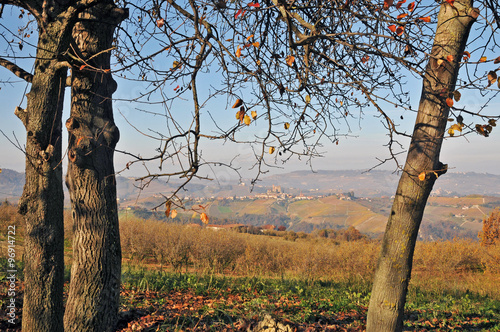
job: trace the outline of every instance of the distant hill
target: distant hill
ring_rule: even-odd
[[[326,171],[322,170],[314,173],[310,171],[298,171],[265,177],[252,188],[249,179],[241,180],[246,185],[235,183],[226,183],[222,185],[214,181],[199,181],[188,184],[181,194],[185,196],[193,197],[242,196],[266,192],[273,185],[280,185],[284,192],[292,194],[319,195],[341,193],[353,191],[357,197],[372,197],[393,196],[399,180],[399,175],[389,171],[383,171],[377,170],[366,172],[359,170],[333,171]],[[455,173],[449,172],[436,181],[432,195],[439,196],[465,196],[474,194],[488,196],[500,196],[500,175],[481,173]],[[141,183],[132,178],[117,176],[117,190],[119,199],[133,200],[140,199],[159,194],[167,195],[178,187],[182,183],[177,179],[167,181],[163,179],[156,179],[140,190]],[[24,184],[24,174],[4,168],[0,176],[0,199],[21,196]]]

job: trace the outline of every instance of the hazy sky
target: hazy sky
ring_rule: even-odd
[[[363,120],[352,119],[349,137],[341,138],[339,146],[328,142],[323,148],[324,157],[313,160],[312,166],[314,170],[368,169],[378,164],[377,158],[384,159],[388,157],[388,150],[384,146],[388,141],[387,132],[376,115],[375,110],[365,109]],[[472,133],[466,137],[458,137],[446,139],[443,146],[441,161],[449,165],[450,171],[457,172],[483,172],[500,174],[500,124],[488,138]],[[148,156],[154,155],[159,142],[147,138],[129,125],[125,118],[144,133],[160,132],[167,133],[164,119],[160,116],[149,115],[136,109],[140,107],[148,111],[163,113],[161,109],[151,106],[133,105],[124,101],[115,101],[115,119],[121,134],[117,149]],[[17,138],[22,147],[25,143],[25,130],[19,119],[13,114],[16,106],[26,107],[26,99],[24,95],[31,87],[0,66],[0,101],[3,114],[0,129],[12,142]],[[240,166],[242,177],[252,177],[255,172],[247,170],[254,161],[251,147],[207,142],[203,153],[206,159],[228,161],[238,154],[235,165]],[[0,135],[0,167],[23,171],[25,162],[23,152],[16,148],[4,135]],[[389,108],[384,110],[400,123],[399,131],[411,133],[416,113]],[[114,97],[118,99],[129,99],[148,88],[145,84],[120,81]],[[222,97],[206,106],[212,113],[228,121],[235,121],[234,112],[227,104],[231,102]],[[476,93],[464,93],[461,102],[456,106],[465,107],[469,110],[475,110],[486,100],[480,94]],[[311,165],[305,160],[292,160],[283,166],[278,160],[277,166],[284,168],[273,169],[272,173],[309,169]],[[411,91],[412,108],[417,110],[421,87],[421,81],[409,79],[406,87]],[[117,170],[123,169],[131,157],[116,153],[115,161]],[[489,114],[499,114],[500,102],[498,98],[492,100],[485,112]],[[259,121],[255,121],[239,135],[253,135],[259,133]],[[145,168],[137,167],[121,174],[125,176],[139,176],[146,173]],[[192,113],[190,104],[186,103],[185,109],[176,111],[178,116],[190,118]],[[36,54],[34,48],[26,44],[20,55],[27,56]],[[394,161],[382,166],[382,169],[395,170]],[[69,117],[69,105],[67,101],[62,121]],[[31,61],[20,62],[27,70],[31,70]],[[7,11],[0,22],[8,26],[8,21],[5,17],[11,11]],[[7,47],[0,40],[0,57]],[[401,137],[400,141],[406,150],[409,141]],[[223,172],[223,176],[233,178],[232,172]],[[171,66],[172,59],[165,59],[165,66]],[[174,81],[171,86],[164,89],[173,93]],[[471,123],[476,120],[465,117],[465,123]],[[268,163],[273,163],[273,156],[267,156]],[[18,24],[17,11],[12,11]],[[403,163],[406,155],[402,154],[400,158]],[[31,43],[37,43],[32,36]],[[348,132],[345,126],[342,132]],[[63,142],[67,140],[65,132]],[[71,92],[67,89],[66,96]],[[402,115],[405,120],[399,120]]]

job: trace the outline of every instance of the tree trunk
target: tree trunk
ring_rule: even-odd
[[[61,146],[61,121],[67,68],[61,65],[57,57],[69,46],[70,34],[64,32],[67,22],[57,20],[50,24],[46,24],[43,29],[39,29],[39,36],[35,66],[31,89],[27,96],[27,109],[16,108],[16,114],[23,122],[27,130],[26,151],[26,180],[23,193],[19,203],[19,210],[24,216],[26,223],[25,248],[25,266],[24,270],[25,282],[22,327],[23,332],[52,332],[63,331],[63,304],[64,258],[63,189],[62,185]]]
[[[111,97],[116,88],[116,83],[109,72],[110,64],[110,50],[112,46],[114,31],[118,23],[126,18],[127,12],[116,8],[111,1],[103,1],[98,5],[82,14],[73,31],[76,49],[76,54],[82,61],[80,68],[72,71],[72,83],[71,114],[66,123],[69,134],[69,142],[67,183],[70,193],[73,220],[74,224],[73,259],[70,287],[64,320],[65,332],[106,331],[113,331],[116,323],[119,305],[121,266],[121,255],[115,181],[113,161],[114,148],[119,138],[119,132],[114,123]]]
[[[471,26],[479,14],[477,10],[472,8],[472,0],[456,0],[453,7],[446,2],[441,5],[433,48],[424,79],[422,95],[412,138],[404,170],[400,179],[386,229],[374,281],[367,319],[367,331],[402,331],[404,308],[411,272],[414,249],[425,206],[437,176],[446,173],[447,166],[438,161],[446,128],[449,111],[446,100],[454,91],[461,59],[468,37]],[[453,62],[446,61],[448,54],[453,56]],[[418,176],[425,171],[425,178],[421,181]],[[445,60],[440,66],[439,58]]]

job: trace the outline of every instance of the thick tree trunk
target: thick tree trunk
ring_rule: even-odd
[[[26,223],[25,250],[25,285],[22,326],[23,332],[52,332],[63,331],[63,304],[64,258],[63,190],[62,183],[61,148],[61,121],[67,68],[60,65],[58,57],[69,44],[70,34],[63,32],[67,25],[62,20],[46,25],[39,33],[37,55],[31,89],[27,96],[27,110],[16,108],[16,114],[23,122],[27,130],[26,153],[26,180],[23,194],[19,203],[19,210],[24,216]]]
[[[70,193],[74,226],[73,257],[70,287],[64,320],[65,332],[106,331],[113,331],[116,323],[119,305],[121,266],[121,256],[113,159],[114,149],[119,137],[118,128],[114,125],[111,97],[116,88],[116,83],[109,72],[110,64],[110,53],[115,28],[126,16],[126,11],[115,8],[112,1],[103,1],[98,5],[80,16],[80,20],[75,26],[73,33],[77,54],[84,62],[80,68],[72,71],[72,83],[71,114],[66,123],[69,133],[69,142],[67,183]]]
[[[426,203],[437,176],[446,173],[446,166],[439,161],[441,147],[446,128],[449,109],[446,103],[446,98],[450,97],[455,88],[459,66],[471,27],[478,15],[478,11],[472,8],[472,0],[456,0],[453,7],[446,2],[441,5],[434,44],[423,82],[423,90],[413,134],[404,170],[400,179],[384,236],[381,254],[377,267],[368,311],[367,332],[380,332],[401,331],[403,327],[403,316],[407,290],[411,274],[412,262],[415,244]],[[423,172],[427,175],[423,181],[417,177]],[[446,61],[448,54],[453,56],[453,62]],[[439,58],[445,60],[440,66]]]

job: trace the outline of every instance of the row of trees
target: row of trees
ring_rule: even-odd
[[[134,162],[159,162],[160,172],[148,172],[142,179],[143,185],[160,176],[185,178],[186,183],[196,177],[207,178],[199,171],[221,163],[216,156],[211,160],[202,154],[203,142],[211,140],[251,143],[255,159],[256,180],[273,162],[288,160],[294,156],[311,158],[319,155],[326,144],[338,143],[341,125],[368,109],[376,109],[387,129],[389,153],[402,173],[390,215],[375,278],[368,316],[367,331],[400,331],[415,242],[426,202],[434,183],[448,168],[438,159],[446,132],[451,136],[474,132],[488,137],[500,115],[453,106],[460,100],[461,90],[474,89],[483,94],[496,93],[497,69],[485,54],[498,48],[495,37],[499,28],[498,1],[490,1],[448,0],[438,3],[394,1],[296,1],[266,0],[261,2],[146,0],[127,3],[133,19],[126,21],[128,11],[123,4],[109,0],[0,0],[0,4],[19,6],[34,16],[38,29],[38,44],[33,73],[29,73],[4,57],[0,63],[18,76],[31,83],[26,109],[16,108],[16,114],[26,126],[26,185],[19,205],[26,221],[26,286],[23,316],[23,331],[112,331],[118,313],[121,262],[113,157],[119,134],[114,122],[111,98],[117,87],[111,72],[147,82],[151,88],[136,101],[163,105],[166,130],[155,137],[160,143],[156,154],[148,158],[128,153]],[[61,148],[63,98],[66,86],[71,86],[71,114],[65,125],[69,134],[67,183],[70,193],[75,234],[71,283],[63,321],[63,206]],[[413,133],[400,132],[394,119],[386,111],[388,106],[413,110],[404,75],[411,75],[422,80],[422,92]],[[208,103],[222,95],[234,109],[237,121],[227,122],[205,108]],[[397,163],[398,135],[412,138],[405,165]],[[259,121],[259,133],[252,139],[238,133],[254,121]],[[176,195],[183,185],[165,198],[169,205],[184,206]],[[186,99],[192,103],[190,111],[176,112],[174,107]],[[470,29],[477,20],[480,24],[477,36],[469,40]],[[158,67],[165,56],[173,62],[171,68]],[[118,70],[111,67],[111,51],[116,55]],[[210,74],[212,85],[199,84]],[[178,83],[172,92],[164,89],[172,82]],[[114,38],[115,29],[122,23],[120,33]],[[472,115],[480,116],[477,124]]]

